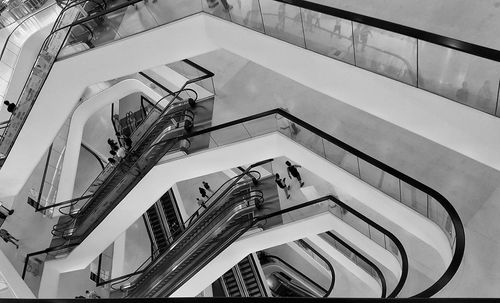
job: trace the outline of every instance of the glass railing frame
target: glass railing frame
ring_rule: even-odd
[[[356,257],[361,259],[371,267],[372,267],[378,276],[381,282],[382,292],[382,298],[386,298],[387,284],[385,278],[385,277],[382,272],[378,267],[378,266],[371,261],[357,250],[343,240],[341,238],[330,231],[329,231],[324,234],[326,234],[330,237],[332,237],[335,241],[339,243],[353,253]],[[358,265],[360,268],[364,270],[364,268]]]
[[[463,259],[465,248],[465,233],[463,224],[458,213],[450,202],[442,195],[435,190],[403,173],[355,148],[326,133],[306,122],[294,116],[281,108],[277,108],[257,114],[224,123],[187,134],[182,138],[187,139],[247,122],[278,114],[292,122],[317,135],[360,159],[393,176],[426,194],[440,204],[447,213],[450,218],[454,228],[455,234],[455,239],[454,244],[450,244],[454,250],[452,259],[450,264],[441,277],[433,285],[417,295],[419,297],[430,297],[435,294],[445,286],[458,270]],[[360,180],[366,183],[366,181],[353,174]],[[367,183],[371,188],[374,185]],[[446,231],[440,228],[446,235]],[[377,189],[387,195],[389,194]],[[428,217],[427,218],[432,221],[432,218]],[[402,201],[396,200],[400,203]]]
[[[301,24],[303,37],[298,37],[304,39],[304,45],[298,45],[286,40],[280,39],[267,33],[264,23],[262,7],[259,0],[254,0],[259,2],[259,12],[262,22],[262,31],[250,26],[243,25],[232,20],[230,12],[226,12],[225,16],[210,13],[203,6],[203,13],[244,27],[292,45],[300,47],[325,57],[345,63],[375,74],[381,76],[388,78],[425,91],[447,99],[454,102],[496,117],[500,119],[500,113],[497,113],[498,105],[500,101],[500,78],[497,79],[498,83],[493,84],[496,89],[497,94],[494,100],[496,104],[495,112],[491,113],[465,103],[460,102],[449,97],[421,86],[419,86],[419,53],[418,49],[419,41],[426,42],[457,51],[480,58],[500,62],[500,51],[495,49],[471,43],[403,25],[388,21],[352,12],[320,4],[302,0],[272,0],[272,1],[289,5],[299,8],[299,13],[301,17],[299,23]],[[416,39],[417,55],[415,65],[416,84],[414,85],[397,78],[385,75],[356,64],[356,50],[353,46],[354,63],[338,59],[328,56],[308,47],[304,30],[304,21],[302,17],[304,9],[327,15],[333,17],[341,18],[352,23],[354,22],[359,23],[411,38]],[[396,54],[397,58],[405,60]],[[283,18],[290,18],[286,16]]]
[[[70,33],[72,28],[88,21],[96,19],[125,7],[133,5],[144,0],[130,0],[122,4],[114,6],[101,12],[85,17],[78,19],[81,13],[78,13],[75,21],[70,24],[60,27],[59,26],[62,18],[69,8],[73,8],[82,3],[95,2],[95,0],[85,0],[69,6],[67,9],[63,9],[56,20],[51,31],[42,44],[33,64],[30,72],[24,84],[16,104],[17,107],[22,98],[38,62],[39,58],[41,58],[42,54],[49,45],[51,40],[55,36],[53,35],[63,30],[68,29],[68,30],[59,48],[52,59],[46,71],[46,74],[43,78],[38,89],[31,98],[29,107],[18,128],[15,133],[14,137],[2,158],[1,166],[8,156],[32,109],[53,67],[55,62],[56,62],[60,52],[63,48]],[[6,127],[3,132],[0,138],[0,145],[3,144],[7,132],[10,127]]]

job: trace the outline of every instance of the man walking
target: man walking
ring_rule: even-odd
[[[279,174],[275,174],[275,181],[279,188],[283,189],[285,193],[287,199],[288,199],[290,198],[290,194],[288,192],[289,186],[287,186],[285,182],[286,178],[281,179]]]
[[[19,239],[17,239],[13,236],[7,231],[4,229],[0,229],[0,236],[6,243],[10,243],[9,242],[15,245],[17,250],[19,247],[18,243]]]
[[[299,181],[301,188],[304,184],[304,182],[302,182],[302,179],[300,174],[297,169],[298,168],[302,166],[298,165],[293,165],[288,161],[284,162],[287,166],[287,171],[290,178],[291,180],[292,176],[296,178]]]

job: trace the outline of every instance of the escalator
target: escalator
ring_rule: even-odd
[[[226,297],[266,297],[265,289],[261,278],[252,255],[246,257],[230,270],[225,273],[220,279]]]
[[[146,211],[147,222],[147,226],[151,233],[154,243],[155,250],[157,250],[161,253],[167,249],[168,245],[168,240],[167,235],[163,227],[163,224],[161,220],[159,212],[156,205],[154,205]]]
[[[160,254],[164,252],[172,242],[177,239],[184,229],[184,224],[180,216],[175,200],[172,189],[170,189],[161,197],[159,201],[149,208],[146,213],[146,225],[152,236],[154,250],[158,250]]]
[[[186,140],[181,141],[177,138],[188,131],[193,127],[194,114],[189,108],[191,102],[185,101],[176,103],[160,113],[152,111],[141,125],[134,132],[134,143],[123,159],[114,167],[110,164],[96,179],[82,196],[91,195],[88,199],[76,202],[61,208],[59,211],[69,217],[61,219],[54,227],[52,231],[53,236],[61,237],[73,243],[84,239],[128,193],[157,162],[164,155],[170,151],[182,148],[187,145]]]
[[[200,269],[250,228],[253,223],[255,205],[263,203],[263,193],[259,189],[259,184],[251,181],[243,181],[243,177],[250,174],[258,181],[260,174],[251,168],[273,161],[267,160],[250,166],[243,174],[231,179],[219,188],[207,202],[208,208],[200,213],[196,212],[188,222],[186,229],[177,240],[172,243],[167,251],[154,261],[127,288],[127,297],[165,297],[170,295]],[[246,274],[248,274],[246,267],[242,267]]]
[[[167,226],[170,236],[172,240],[176,240],[180,235],[185,228],[177,206],[177,203],[172,189],[171,189],[161,197],[159,203],[165,217]]]

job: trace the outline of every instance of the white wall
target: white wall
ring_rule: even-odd
[[[380,224],[392,231],[397,230],[406,235],[410,232],[414,238],[406,236],[402,240],[404,246],[413,249],[413,258],[428,258],[430,252],[435,251],[432,260],[416,260],[428,267],[421,270],[435,278],[439,276],[451,259],[451,250],[446,237],[439,227],[417,213],[372,187],[280,134],[275,133],[206,151],[193,154],[174,161],[155,166],[87,238],[64,259],[46,262],[42,279],[39,296],[43,298],[52,297],[57,293],[57,282],[59,273],[84,268],[94,259],[153,204],[176,182],[229,169],[241,165],[241,162],[252,163],[265,159],[285,156],[315,173],[332,184],[341,198],[348,197],[363,202],[353,202],[353,208],[361,209],[369,217],[376,217]],[[418,254],[421,245],[430,247],[425,250],[427,254]],[[410,243],[415,238],[421,240]]]
[[[216,46],[209,40],[204,30],[204,19],[200,16],[193,16],[166,26],[150,30],[142,34],[125,38],[105,47],[98,47],[88,52],[59,61],[53,67],[36,102],[5,163],[0,171],[0,199],[5,202],[5,206],[10,208],[13,201],[3,199],[17,194],[49,146],[66,119],[73,109],[87,86],[100,82],[137,72],[141,70],[195,56],[214,50]]]
[[[138,35],[132,36],[63,60],[55,64],[33,109],[9,156],[0,173],[0,198],[16,195],[83,92],[88,85],[133,73],[137,71],[205,53],[218,48],[223,48],[262,65],[314,89],[440,144],[496,169],[500,169],[500,140],[493,139],[500,131],[500,119],[491,116],[427,92],[326,57],[210,16],[199,14]],[[5,207],[10,207],[11,202],[7,201]]]
[[[0,271],[2,275],[4,280],[8,285],[10,290],[13,295],[13,298],[27,298],[25,299],[35,298],[34,294],[31,291],[16,270],[2,251],[0,249]]]

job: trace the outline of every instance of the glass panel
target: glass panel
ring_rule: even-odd
[[[500,101],[500,79],[497,86],[497,93],[496,110],[496,115],[499,116],[500,116],[500,105],[499,107]]]
[[[260,135],[265,134],[276,131],[277,129],[277,121],[275,117],[271,115],[272,116],[268,116],[250,121],[243,123],[243,125],[250,135],[253,137]]]
[[[406,183],[401,180],[402,201],[401,202],[411,208],[417,211],[425,216],[427,215],[427,194]]]
[[[360,171],[361,175],[361,179],[380,190],[398,200],[400,200],[399,179],[387,173],[367,162],[359,158]]]
[[[419,41],[419,87],[491,114],[495,114],[497,87],[500,77],[500,62],[497,62],[478,57],[423,41]]]
[[[247,139],[251,137],[247,130],[243,126],[242,124],[238,124],[233,126],[214,131],[211,132],[211,137],[215,142],[217,146],[223,145],[236,142],[242,140]]]
[[[300,130],[292,139],[308,149],[321,156],[321,157],[325,157],[325,154],[323,140],[321,137],[310,131],[304,128],[300,128]],[[298,127],[293,128],[292,125],[290,131],[293,132],[299,129]]]
[[[148,8],[152,16],[158,24],[165,24],[179,19],[202,11],[201,3],[200,0],[174,0],[162,1],[154,0],[150,1],[146,0],[146,8]]]
[[[270,0],[260,0],[266,34],[302,47],[305,47],[304,37],[300,10],[298,7]]]
[[[324,143],[326,158],[331,162],[352,174],[359,177],[359,172],[358,161],[357,157],[334,144],[324,140]]]
[[[454,238],[454,231],[453,224],[450,217],[447,212],[441,204],[433,198],[429,196],[429,215],[428,217],[440,227],[446,235],[451,245],[452,245]]]
[[[370,234],[371,240],[375,242],[382,247],[385,247],[385,244],[384,239],[385,235],[382,232],[371,226],[370,227]]]
[[[353,32],[353,38],[355,46],[355,55],[356,65],[375,72],[411,85],[416,85],[417,81],[416,73],[417,55],[417,39],[409,37],[355,22],[353,22],[354,29]]]
[[[231,18],[229,12],[231,8],[231,6],[228,2],[227,0],[200,0],[202,1],[203,9],[204,12],[211,14],[220,18],[222,18],[227,20],[231,20]]]
[[[368,223],[367,223],[358,217],[352,214],[343,208],[343,215],[342,220],[363,234],[367,237],[370,238],[370,234],[369,227]]]
[[[354,55],[352,43],[352,30],[351,21],[312,11],[304,9],[301,9],[304,22],[304,31],[306,42],[306,48],[335,59],[354,64]]]
[[[244,26],[251,28],[260,32],[264,32],[264,29],[262,21],[262,17],[258,0],[248,0],[244,1],[238,0],[227,0],[230,10],[231,21]]]
[[[400,264],[402,264],[402,259],[398,248],[396,245],[389,237],[385,236],[386,249],[391,252],[394,256],[396,256]]]

